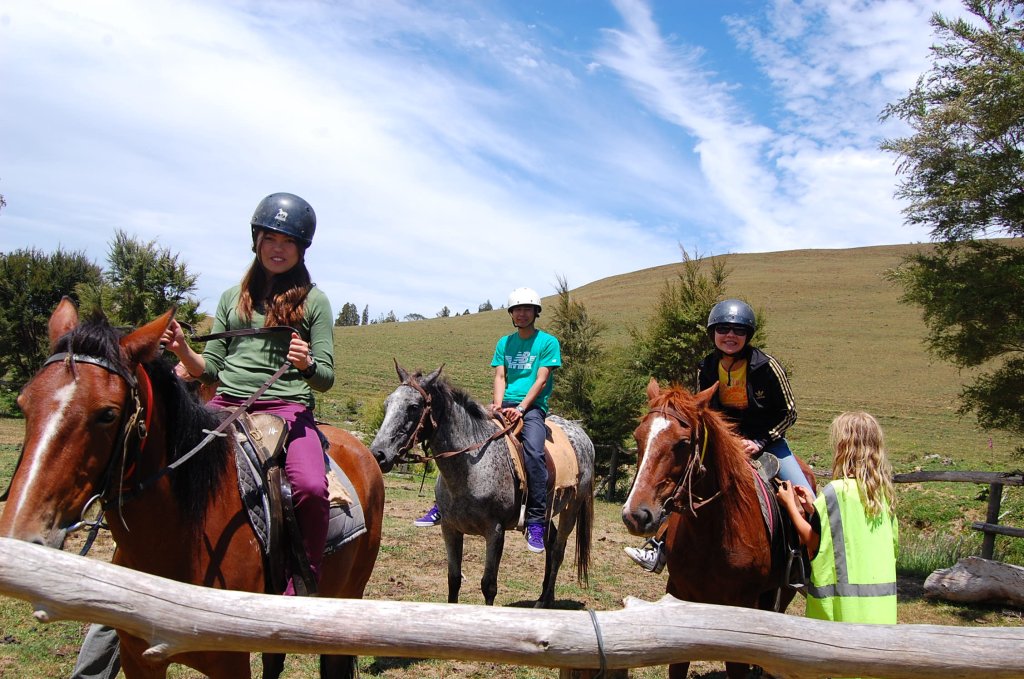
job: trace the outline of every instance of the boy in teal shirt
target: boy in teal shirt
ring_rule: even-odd
[[[514,424],[521,418],[523,422],[521,436],[524,448],[527,482],[526,525],[526,539],[529,550],[540,554],[544,549],[547,479],[547,469],[545,461],[546,418],[549,398],[553,387],[553,372],[561,363],[559,342],[555,337],[534,327],[542,308],[538,294],[530,288],[518,288],[509,295],[507,310],[517,331],[498,340],[491,364],[495,369],[493,400],[489,407],[492,413],[501,412],[510,423]]]
[[[549,397],[552,391],[554,369],[561,366],[560,345],[555,337],[534,327],[542,309],[539,294],[530,288],[518,288],[509,294],[507,310],[517,331],[498,340],[491,364],[495,368],[493,399],[488,408],[493,415],[500,412],[512,425],[523,419],[522,436],[527,479],[526,536],[528,549],[538,554],[544,551],[546,512],[547,470],[545,459],[546,419]],[[418,528],[440,524],[440,515],[436,503],[425,515],[413,522]]]

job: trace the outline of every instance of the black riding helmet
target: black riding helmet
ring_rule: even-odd
[[[756,319],[753,309],[746,303],[737,299],[729,299],[718,303],[712,309],[707,320],[707,328],[710,333],[716,325],[723,324],[740,325],[749,328],[751,335],[756,331]]]
[[[316,228],[316,215],[310,204],[299,196],[289,193],[275,193],[266,197],[259,203],[252,216],[251,223],[254,252],[256,244],[258,230],[263,229],[278,232],[294,238],[304,249],[310,247]]]

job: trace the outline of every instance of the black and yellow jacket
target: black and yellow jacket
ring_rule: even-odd
[[[797,416],[793,394],[786,374],[780,363],[770,355],[756,348],[750,347],[745,350],[748,363],[746,374],[747,383],[746,387],[748,407],[744,409],[723,408],[716,392],[712,402],[713,406],[724,413],[737,424],[741,436],[759,443],[761,448],[784,437],[786,430],[796,422]],[[722,352],[716,351],[703,359],[698,367],[698,389],[703,390],[718,382],[718,364]]]

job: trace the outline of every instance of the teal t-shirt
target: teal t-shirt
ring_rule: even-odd
[[[502,400],[516,403],[521,402],[534,384],[539,367],[561,367],[560,346],[558,340],[553,336],[541,330],[537,330],[530,339],[522,339],[517,332],[500,338],[497,343],[491,365],[492,367],[505,366],[506,387]],[[548,412],[548,400],[553,387],[553,372],[535,403],[539,407],[546,413]]]

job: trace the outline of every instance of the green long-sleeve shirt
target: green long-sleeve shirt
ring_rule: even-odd
[[[216,339],[208,342],[203,353],[205,364],[204,374],[199,378],[205,383],[220,381],[219,393],[240,398],[247,398],[259,389],[287,360],[290,332],[281,332],[243,337]],[[312,409],[315,401],[312,391],[326,392],[334,383],[333,315],[328,298],[319,288],[313,287],[306,298],[302,322],[296,329],[301,337],[309,342],[316,363],[314,374],[308,379],[303,378],[298,369],[291,367],[260,398],[304,403]],[[211,334],[232,330],[264,327],[265,316],[254,311],[250,322],[246,323],[236,311],[241,287],[237,285],[224,292],[219,301]]]

